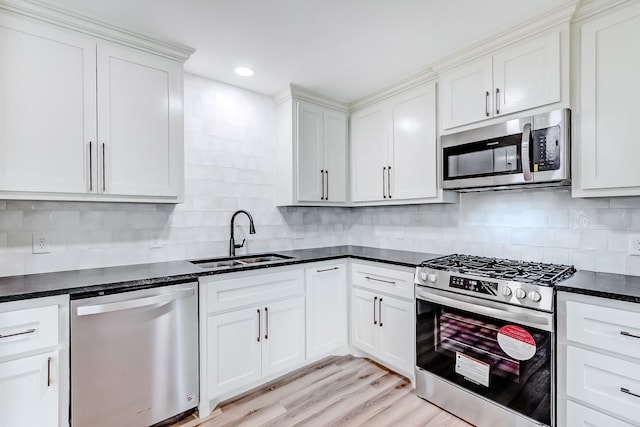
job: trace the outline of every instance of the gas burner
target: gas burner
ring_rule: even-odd
[[[460,254],[454,254],[422,262],[421,267],[460,273],[472,274],[478,276],[539,285],[544,286],[553,286],[557,283],[573,275],[577,270],[572,266],[558,264],[531,262],[510,260],[506,259],[483,257]]]

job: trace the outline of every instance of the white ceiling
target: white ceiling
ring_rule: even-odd
[[[271,95],[293,83],[306,89],[340,100],[351,102],[397,81],[421,71],[434,62],[476,42],[526,21],[530,18],[572,0],[107,0],[46,0],[55,5],[144,34],[186,45],[196,49],[196,53],[185,63],[187,71],[266,94]],[[255,76],[242,78],[234,74],[233,69],[241,64],[255,69]]]

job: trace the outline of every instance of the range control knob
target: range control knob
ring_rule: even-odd
[[[506,297],[508,297],[512,295],[512,291],[510,287],[508,286],[504,286],[502,289],[501,294]]]
[[[539,292],[535,291],[530,291],[528,294],[528,298],[534,302],[538,302],[541,300],[541,296]]]
[[[517,288],[519,289],[516,289],[515,294],[516,298],[521,299],[519,300],[525,299],[527,295],[525,290],[521,288]]]
[[[426,281],[428,276],[427,272],[422,272],[421,271],[420,276],[423,281]]]
[[[436,274],[430,273],[432,274],[428,274],[427,280],[430,282],[435,283],[437,281],[438,277]]]

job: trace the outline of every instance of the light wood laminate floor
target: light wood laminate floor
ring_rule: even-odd
[[[350,356],[327,358],[315,364],[293,372],[275,381],[222,404],[206,419],[189,421],[182,427],[261,426],[386,426],[471,427],[469,424],[416,396],[408,380],[367,359]]]

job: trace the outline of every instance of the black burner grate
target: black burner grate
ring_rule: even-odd
[[[421,266],[441,270],[477,275],[477,276],[528,283],[533,283],[546,286],[552,286],[559,282],[572,276],[576,271],[573,266],[557,264],[519,261],[459,254],[454,254],[422,262]]]

